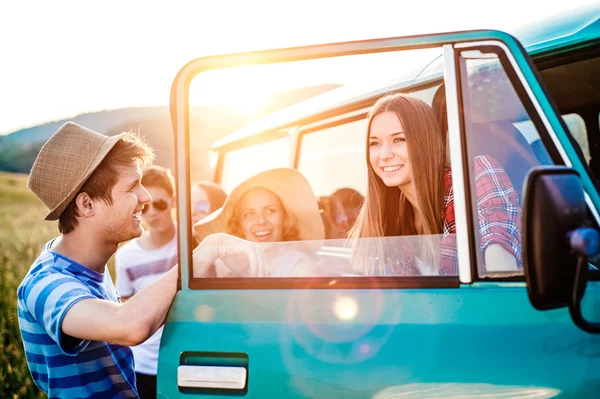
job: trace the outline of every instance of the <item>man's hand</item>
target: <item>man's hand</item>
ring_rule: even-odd
[[[260,245],[242,239],[234,236],[222,233],[218,233],[207,236],[193,252],[193,277],[205,277],[212,264],[216,265],[217,271],[217,276],[223,277],[228,276],[237,276],[264,277],[270,275],[270,271],[266,262],[263,249]]]

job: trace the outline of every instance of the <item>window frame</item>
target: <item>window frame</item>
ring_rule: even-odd
[[[447,276],[384,276],[344,277],[330,276],[326,277],[264,278],[192,278],[191,261],[189,267],[189,289],[199,290],[204,289],[244,289],[248,290],[259,289],[333,289],[393,289],[438,288],[459,288],[462,282],[459,275]],[[300,161],[302,144],[304,136],[319,132],[337,126],[361,120],[367,117],[369,110],[383,94],[377,94],[368,98],[314,116],[309,123],[292,126],[288,126],[284,129],[266,131],[259,133],[255,136],[234,141],[218,149],[219,153],[216,177],[218,182],[222,180],[225,157],[228,152],[248,147],[250,142],[254,145],[258,145],[287,136],[281,132],[285,130],[290,139],[290,145],[293,149],[293,162],[290,166],[297,169]],[[441,75],[412,84],[404,84],[400,82],[394,86],[395,91],[410,93],[425,90],[439,86],[445,82],[445,78]],[[434,44],[430,47],[439,47]]]
[[[509,80],[538,133],[542,142],[555,165],[573,167],[577,164],[588,173],[585,177],[589,179],[591,173],[575,140],[569,132],[566,123],[544,87],[542,77],[533,66],[532,61],[528,60],[531,71],[548,101],[552,112],[557,118],[561,127],[566,134],[562,140],[553,127],[543,107],[512,53],[504,43],[494,40],[488,40],[480,42],[458,43],[454,47],[457,62],[456,81],[462,89],[463,77],[461,72],[462,62],[466,59],[479,59],[472,56],[465,58],[461,57],[462,52],[477,50],[483,53],[492,53],[496,55]],[[479,245],[479,237],[474,221],[473,193],[471,189],[472,175],[472,166],[467,164],[464,173],[467,178],[464,188],[469,191],[465,194],[469,203],[468,210],[471,221],[469,225],[469,237],[472,261],[471,270],[474,282],[482,282],[491,281],[495,282],[510,281],[525,282],[525,275],[515,276],[513,272],[501,273],[495,273],[491,275],[480,275],[477,264]],[[596,223],[600,225],[600,217],[597,209],[589,193],[590,189],[597,196],[596,186],[592,184],[585,187],[585,201]],[[466,138],[465,121],[464,112],[460,112],[462,144],[462,153],[469,160]],[[461,88],[459,92],[459,104],[464,110],[464,101]],[[571,145],[570,149],[565,145],[565,141]],[[523,241],[523,252],[526,245]]]

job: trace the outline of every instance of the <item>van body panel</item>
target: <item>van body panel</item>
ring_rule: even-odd
[[[523,283],[480,283],[455,289],[355,290],[271,290],[179,291],[173,305],[162,337],[159,372],[159,398],[183,396],[174,382],[181,359],[189,350],[223,356],[224,365],[230,352],[248,355],[247,398],[305,398],[309,397],[338,398],[378,397],[409,386],[415,397],[425,397],[434,389],[473,395],[507,397],[592,397],[597,393],[600,362],[600,338],[583,332],[574,326],[566,308],[541,313],[531,306]],[[353,298],[358,308],[355,319],[342,320],[333,313],[338,298]],[[598,298],[598,286],[591,287],[587,294]],[[235,393],[220,393],[218,397],[236,397]],[[194,397],[194,391],[184,395]]]
[[[565,12],[545,20],[541,23],[533,23],[523,27],[516,29],[512,32],[524,46],[530,55],[533,57],[543,53],[549,54],[554,53],[559,53],[597,40],[600,36],[600,5],[596,4],[590,4],[590,5],[577,10]]]

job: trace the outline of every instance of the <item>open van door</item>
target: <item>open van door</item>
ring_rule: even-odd
[[[565,307],[545,312],[535,309],[528,296],[523,261],[522,230],[523,185],[530,169],[550,164],[572,168],[579,173],[590,225],[597,225],[600,197],[563,122],[547,95],[526,52],[514,37],[494,30],[465,32],[371,40],[208,57],[194,60],[181,69],[172,86],[171,111],[175,134],[180,282],[164,329],[159,356],[158,397],[339,398],[446,397],[594,397],[599,390],[600,339],[577,328]],[[365,162],[366,131],[344,150],[344,160],[355,146],[357,156],[347,165],[326,162],[329,151],[352,139],[340,132],[344,126],[363,121],[376,99],[393,90],[423,98],[435,110],[440,126],[447,126],[455,228],[441,235],[370,238],[393,253],[380,263],[388,265],[388,273],[362,274],[339,265],[352,265],[357,256],[345,240],[314,239],[307,245],[314,248],[309,257],[324,273],[295,277],[282,275],[215,277],[194,275],[190,195],[192,158],[205,155],[192,153],[189,141],[202,136],[202,128],[194,129],[190,122],[190,85],[196,76],[239,68],[280,67],[305,62],[315,62],[315,71],[327,71],[326,62],[332,62],[339,74],[355,71],[358,80],[282,111],[271,119],[257,122],[260,132],[250,138],[242,128],[231,148],[223,149],[220,173],[241,158],[239,177],[262,164],[266,168],[292,166],[304,173],[316,196],[332,192],[318,192],[348,179],[347,173]],[[515,197],[515,228],[509,242],[514,244],[515,268],[500,264],[485,249],[491,234],[481,220],[481,170],[491,158],[504,171]],[[457,267],[444,269],[445,275],[424,273],[400,273],[406,249],[432,244],[439,250],[431,256],[451,259]],[[243,149],[284,137],[286,141],[284,165],[270,165],[272,153],[242,158]],[[598,288],[593,282],[587,288],[588,318],[600,315]],[[532,127],[525,136],[515,126],[525,122]],[[276,244],[286,252],[298,242]],[[265,83],[276,76],[261,75]],[[530,143],[543,143],[534,150]],[[223,87],[235,96],[234,88]]]

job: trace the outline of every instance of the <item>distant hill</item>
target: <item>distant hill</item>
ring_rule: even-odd
[[[138,120],[157,116],[168,117],[168,111],[167,107],[140,107],[138,108],[128,108],[112,110],[108,110],[78,115],[71,119],[68,119],[85,126],[96,131],[105,133],[122,123],[134,119]],[[23,129],[0,137],[1,146],[7,143],[21,143],[41,141],[47,140],[67,119],[65,119]]]
[[[60,120],[20,130],[0,137],[0,170],[10,172],[29,173],[36,156],[44,142],[63,124],[70,120],[107,135],[113,135],[125,131],[134,130],[145,136],[150,145],[155,148],[157,156],[156,164],[174,169],[174,155],[172,126],[168,107],[136,107],[82,114],[70,119]],[[205,106],[192,108],[190,112],[190,125],[197,131],[202,131],[202,136],[194,135],[191,145],[191,151],[195,154],[192,158],[192,179],[206,179],[209,175],[208,153],[212,143],[252,121],[270,113],[337,87],[337,85],[327,84],[301,88],[274,94],[250,117],[235,108],[227,106]]]

